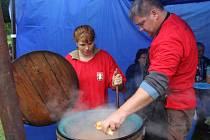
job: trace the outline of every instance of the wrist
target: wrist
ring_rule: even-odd
[[[122,118],[126,118],[129,114],[129,112],[121,109],[118,109],[117,112],[121,117]]]

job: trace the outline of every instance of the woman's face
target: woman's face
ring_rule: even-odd
[[[147,55],[146,53],[142,54],[141,54],[138,60],[139,63],[144,66],[146,65],[146,61]]]
[[[95,43],[93,42],[88,42],[80,41],[80,39],[77,43],[78,50],[85,56],[91,56],[93,53],[95,47]]]

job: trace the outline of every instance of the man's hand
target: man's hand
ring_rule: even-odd
[[[117,69],[118,68],[116,68],[113,75],[112,80],[112,86],[114,87],[118,86],[122,84],[122,77],[120,73],[119,74]]]
[[[106,119],[102,121],[101,122],[102,127],[102,131],[107,134],[107,133],[109,130],[110,129],[113,131],[117,130],[124,121],[127,116],[122,112],[120,112],[119,110],[113,113]]]

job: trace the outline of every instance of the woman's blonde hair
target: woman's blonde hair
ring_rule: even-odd
[[[88,25],[82,25],[80,26],[79,26],[75,29],[74,34],[74,38],[76,42],[80,41],[85,42],[93,42],[95,39],[95,33],[92,27]]]

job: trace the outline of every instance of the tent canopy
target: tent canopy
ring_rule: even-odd
[[[76,48],[72,35],[76,26],[83,24],[89,24],[95,29],[96,35],[96,46],[108,51],[113,56],[124,72],[129,65],[134,62],[135,54],[139,48],[144,48],[150,46],[151,39],[146,33],[138,31],[136,27],[129,18],[129,10],[132,0],[55,0],[53,1],[49,0],[16,0],[16,11],[17,33],[17,55],[18,57],[26,53],[37,50],[46,50],[54,52],[64,56],[70,51]],[[206,55],[210,57],[210,41],[208,35],[210,32],[210,9],[210,1],[199,2],[193,3],[179,4],[173,5],[169,5],[165,7],[168,11],[175,13],[185,19],[192,28],[196,36],[197,40],[203,42],[206,47]],[[189,0],[174,0],[175,3],[182,2],[189,2]],[[166,4],[172,4],[170,0],[162,0]]]

